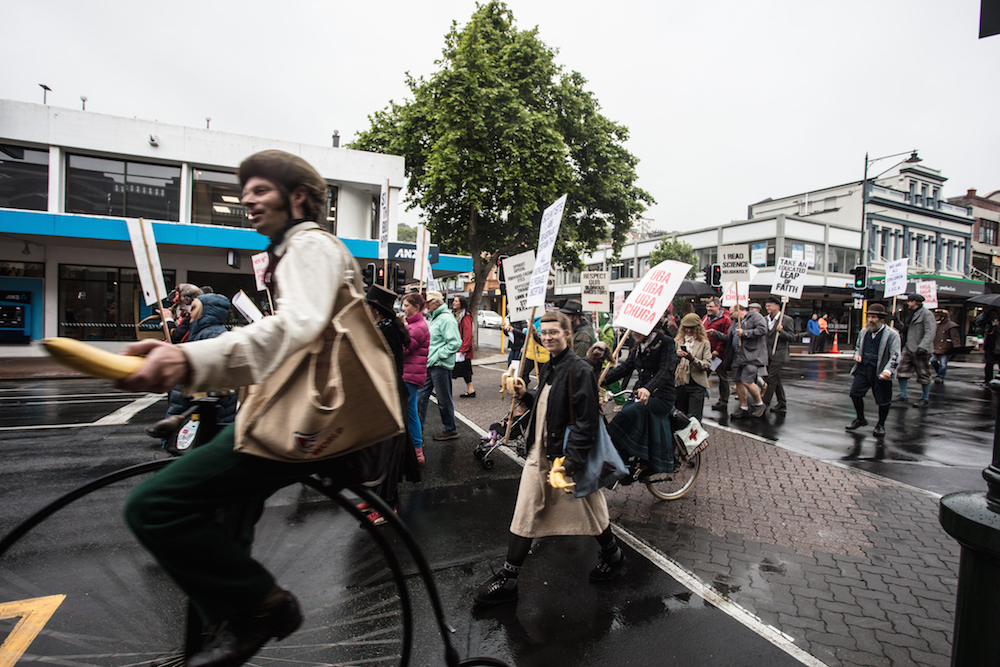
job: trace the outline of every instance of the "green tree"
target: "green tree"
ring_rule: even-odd
[[[397,242],[408,242],[412,243],[416,242],[416,235],[417,231],[415,227],[411,227],[404,224],[399,224],[397,228]]]
[[[685,277],[689,279],[695,279],[698,274],[698,259],[693,247],[688,243],[671,238],[663,237],[650,253],[648,266],[652,267],[666,260],[675,260],[690,264],[692,268],[688,272]]]
[[[637,159],[622,146],[629,136],[627,128],[606,118],[579,72],[566,72],[554,62],[554,52],[539,39],[536,30],[517,30],[512,13],[502,1],[479,5],[468,23],[460,28],[455,22],[447,35],[438,71],[427,79],[406,77],[413,99],[394,103],[368,117],[371,124],[349,147],[405,156],[409,207],[421,207],[430,232],[443,251],[470,253],[477,287],[471,298],[471,311],[478,310],[482,286],[498,257],[536,247],[542,210],[566,192],[569,198],[552,259],[562,266],[581,267],[579,256],[611,238],[616,252],[621,250],[627,232],[653,198],[635,185]]]

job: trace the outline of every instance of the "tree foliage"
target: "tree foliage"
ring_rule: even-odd
[[[698,274],[698,259],[693,247],[688,243],[671,238],[663,237],[650,253],[648,266],[652,267],[666,260],[675,260],[690,264],[691,268],[685,277],[689,279],[695,279]]]
[[[397,227],[397,241],[402,242],[408,242],[412,243],[416,242],[417,234],[416,228],[403,224],[399,224]]]
[[[432,237],[444,251],[469,253],[473,258],[477,289],[472,296],[472,311],[477,310],[481,287],[500,254],[514,254],[536,247],[542,211],[564,193],[569,195],[553,259],[562,266],[580,267],[580,254],[594,250],[609,239],[618,253],[630,228],[653,198],[635,185],[637,159],[622,146],[629,136],[627,128],[606,118],[579,72],[566,72],[554,62],[554,52],[540,40],[536,30],[518,30],[511,11],[501,1],[480,5],[464,28],[452,23],[436,73],[426,79],[406,76],[412,99],[394,103],[368,117],[371,124],[349,147],[405,156],[409,206],[421,208]]]

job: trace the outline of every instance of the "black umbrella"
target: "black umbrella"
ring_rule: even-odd
[[[968,303],[978,304],[985,306],[1000,306],[1000,293],[994,293],[990,294],[984,294],[969,298]]]
[[[703,282],[684,279],[675,296],[694,296],[698,297],[705,296],[719,296],[718,290]]]

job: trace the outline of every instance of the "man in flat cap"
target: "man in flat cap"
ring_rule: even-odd
[[[573,330],[573,337],[572,346],[575,353],[581,358],[586,359],[588,351],[595,341],[595,336],[593,328],[584,314],[581,302],[574,300],[570,300],[559,310],[570,318]]]
[[[900,354],[900,336],[894,329],[886,325],[886,309],[880,304],[869,305],[867,313],[867,325],[859,339],[854,358],[855,364],[850,373],[854,376],[850,391],[850,395],[856,411],[856,417],[845,429],[852,432],[869,423],[865,420],[864,397],[870,388],[879,408],[879,419],[872,435],[878,438],[885,437],[885,421],[891,405],[892,379],[896,371]]]
[[[781,314],[781,307],[780,300],[773,295],[766,298],[765,305],[766,312],[765,321],[768,327],[767,340],[768,363],[766,381],[766,388],[762,397],[765,406],[770,406],[772,397],[776,398],[776,406],[771,409],[772,413],[782,415],[786,414],[786,398],[781,376],[782,366],[790,360],[790,343],[795,337],[791,316]]]
[[[898,370],[899,394],[894,402],[905,406],[908,402],[907,387],[909,378],[916,374],[922,393],[921,398],[914,403],[915,407],[927,407],[931,378],[929,362],[937,326],[933,313],[924,306],[924,297],[915,293],[906,297],[909,313],[902,330],[902,352]]]

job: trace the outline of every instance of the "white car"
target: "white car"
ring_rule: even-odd
[[[502,323],[502,319],[500,315],[494,311],[488,310],[478,310],[478,324],[480,327],[493,328],[500,328]]]

